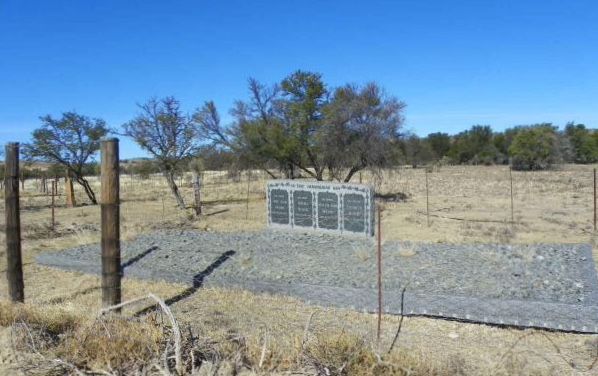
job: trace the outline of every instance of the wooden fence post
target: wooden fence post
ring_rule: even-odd
[[[200,216],[202,212],[201,203],[201,189],[202,181],[201,176],[199,172],[193,171],[193,184],[194,198],[195,210],[196,216]]]
[[[101,141],[101,249],[102,271],[102,306],[107,307],[121,303],[121,276],[120,241],[119,172],[119,151],[117,138],[110,138]]]
[[[7,143],[5,150],[5,204],[6,226],[7,276],[9,293],[10,297],[13,302],[24,302],[24,287],[22,265],[21,242],[20,219],[19,196],[19,143]]]
[[[74,194],[73,180],[72,179],[68,171],[67,171],[65,179],[65,188],[66,206],[68,207],[72,207],[76,206],[76,200]]]

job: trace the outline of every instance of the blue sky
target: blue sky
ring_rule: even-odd
[[[269,84],[298,69],[321,72],[329,86],[377,81],[390,93],[407,103],[405,127],[421,135],[436,131],[455,133],[476,124],[489,124],[498,130],[523,123],[550,122],[561,125],[572,119],[598,129],[598,0],[545,1],[374,1],[161,1],[61,0],[45,1],[7,0],[0,1],[0,143],[28,140],[41,115],[74,110],[92,117],[101,117],[115,128],[136,115],[138,104],[153,96],[173,95],[180,99],[185,109],[191,111],[207,100],[214,100],[225,120],[234,100],[247,98],[247,80],[250,76]],[[122,140],[122,158],[145,155],[131,141]]]

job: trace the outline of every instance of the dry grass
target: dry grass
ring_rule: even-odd
[[[114,370],[127,371],[131,373],[143,368],[154,360],[159,359],[163,350],[164,332],[162,327],[147,321],[134,321],[117,318],[107,320],[101,319],[81,325],[77,330],[67,335],[52,351],[58,358],[63,359],[81,369],[99,370],[106,369],[108,364]]]
[[[30,304],[19,304],[15,305],[3,300],[0,304],[0,326],[9,326],[15,323],[21,322],[38,327],[44,327],[47,332],[52,335],[58,335],[63,333],[76,327],[80,318],[63,310],[52,307],[41,310]]]
[[[298,370],[309,372],[319,371],[341,374],[501,375],[516,374],[592,374],[588,370],[597,355],[598,336],[510,329],[414,317],[404,319],[399,340],[392,352],[387,354],[399,322],[398,316],[384,316],[381,343],[375,341],[376,316],[342,309],[314,307],[291,298],[223,289],[202,289],[171,307],[184,332],[184,357],[188,373],[203,361],[203,367],[249,369],[262,373]],[[0,279],[0,325],[13,329],[0,331],[0,373],[17,372],[15,366],[40,362],[40,357],[26,358],[35,342],[46,358],[56,357],[85,370],[138,370],[149,364],[162,364],[171,334],[169,326],[154,315],[152,320],[134,318],[134,314],[152,303],[147,302],[125,307],[121,319],[97,319],[101,299],[98,277],[37,266],[33,260],[37,254],[99,241],[99,207],[84,205],[73,208],[59,207],[56,211],[58,225],[54,233],[50,227],[49,196],[39,195],[34,181],[28,181],[22,198],[23,248],[27,306],[6,304],[7,291],[5,279]],[[592,227],[592,166],[568,166],[561,171],[514,173],[515,225],[510,224],[509,171],[502,167],[446,167],[429,174],[431,214],[431,229],[426,226],[424,171],[407,169],[363,174],[362,178],[383,193],[405,193],[409,198],[403,203],[386,203],[383,218],[384,239],[436,242],[512,242],[596,242]],[[265,223],[264,176],[250,182],[247,202],[247,179],[227,182],[224,174],[212,173],[207,176],[203,193],[206,215],[197,220],[190,211],[178,211],[163,182],[157,178],[147,181],[122,178],[122,233],[125,240],[142,233],[164,228],[193,228],[210,231],[262,230]],[[123,301],[152,293],[167,299],[184,291],[186,285],[124,279]],[[190,186],[184,185],[183,192],[189,203],[192,196]],[[86,202],[81,190],[76,187],[78,203]],[[24,346],[11,351],[19,337]],[[3,254],[0,258],[0,271],[6,266]],[[60,365],[62,371],[74,372],[68,366]]]
[[[174,370],[171,328],[163,323],[157,312],[138,319],[111,315],[92,318],[88,316],[77,316],[56,308],[47,311],[31,305],[1,303],[2,326],[11,326],[10,341],[13,350],[25,354],[9,370],[40,374],[74,373],[157,374]],[[201,331],[193,330],[189,327],[185,330],[182,343],[184,372],[192,375],[194,370],[211,365],[231,364],[234,370],[251,369],[265,373],[295,370],[334,375],[455,375],[462,365],[454,359],[449,359],[448,363],[432,362],[429,356],[425,361],[409,352],[399,351],[383,356],[363,338],[353,333],[338,329],[333,326],[313,333],[311,328],[307,328],[301,341],[282,347],[270,342],[269,334],[262,338],[262,345],[252,343],[252,339],[231,331],[231,326],[225,327],[220,324],[215,329],[227,331],[220,336],[210,331],[211,337],[203,337]]]

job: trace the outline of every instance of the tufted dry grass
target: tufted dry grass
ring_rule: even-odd
[[[201,289],[171,307],[179,323],[197,337],[206,362],[231,361],[240,367],[260,373],[271,373],[295,370],[344,374],[461,374],[530,375],[591,374],[595,369],[589,369],[598,354],[598,336],[510,329],[434,319],[411,317],[403,319],[401,334],[393,350],[387,355],[401,318],[384,315],[382,339],[376,342],[376,316],[347,310],[312,306],[288,297],[253,294],[245,291],[221,289]],[[514,172],[515,225],[510,223],[509,173],[504,167],[443,167],[428,174],[432,227],[426,227],[425,170],[403,168],[379,173],[362,173],[362,180],[384,193],[404,193],[409,197],[405,202],[385,204],[383,215],[383,238],[433,242],[496,242],[505,243],[556,242],[595,242],[592,224],[592,166],[566,166],[559,170],[543,172]],[[164,351],[164,332],[152,323],[127,319],[106,330],[95,321],[100,307],[99,279],[93,276],[36,266],[34,259],[37,254],[99,241],[99,207],[83,205],[74,208],[57,207],[56,212],[58,225],[54,233],[50,227],[49,197],[39,194],[35,181],[28,181],[22,196],[23,250],[27,306],[13,306],[6,303],[7,291],[5,279],[0,278],[0,325],[9,328],[20,322],[53,333],[69,334],[50,344],[47,351],[83,368],[107,370],[117,364],[126,368],[133,358],[147,361]],[[237,182],[225,179],[225,173],[207,174],[203,194],[206,203],[203,217],[198,220],[188,211],[178,210],[159,177],[146,181],[124,177],[121,182],[123,239],[160,228],[192,228],[208,231],[253,231],[263,229],[265,224],[264,176],[256,173],[248,185],[244,176]],[[185,285],[124,279],[123,301],[152,292],[165,299],[185,291]],[[27,346],[16,355],[12,340],[15,330],[0,330],[0,372],[23,362]],[[108,333],[122,333],[123,346],[134,346],[119,354],[125,358],[119,364],[109,351]],[[143,303],[124,308],[122,316],[128,319],[151,303]],[[191,200],[191,187],[184,184],[183,191],[187,201]],[[86,203],[81,191],[76,187],[78,203]],[[5,270],[4,252],[0,256],[0,270]],[[138,348],[152,349],[148,352],[135,352]]]

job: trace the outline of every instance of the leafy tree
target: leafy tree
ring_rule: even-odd
[[[149,178],[153,174],[159,173],[160,169],[158,165],[154,160],[148,159],[144,159],[139,161],[132,164],[130,168],[130,173],[138,175],[145,180]]]
[[[354,174],[367,167],[388,165],[396,159],[396,154],[399,149],[399,132],[404,120],[403,115],[404,103],[391,96],[387,96],[381,88],[376,83],[370,83],[363,86],[348,85],[335,89],[330,102],[324,109],[324,120],[327,124],[325,132],[322,136],[322,145],[321,150],[325,153],[324,158],[332,176],[340,177],[340,171],[348,169],[342,180],[349,183]]]
[[[209,147],[202,147],[196,155],[203,160],[204,164],[205,170],[228,170],[239,162],[235,154],[230,150],[225,149],[221,148]],[[244,167],[255,169],[260,167],[247,162]]]
[[[93,159],[100,146],[100,139],[109,132],[105,122],[100,119],[94,119],[72,112],[65,112],[59,120],[48,115],[40,118],[43,126],[33,131],[31,143],[25,145],[24,150],[25,157],[33,161],[37,159],[60,165],[64,169],[83,187],[92,204],[97,204],[95,194],[85,176],[87,163]]]
[[[499,153],[493,143],[493,132],[490,126],[475,125],[468,130],[460,133],[456,135],[454,141],[448,154],[451,159],[458,163],[487,164],[496,162],[499,158]]]
[[[48,176],[53,178],[57,178],[63,175],[64,175],[64,167],[59,164],[55,163],[53,163],[48,166],[46,171]]]
[[[25,165],[20,168],[20,172],[21,176],[20,175],[21,180],[32,179],[39,178],[43,175],[41,169],[37,168],[33,168],[26,165]]]
[[[504,132],[498,132],[494,134],[494,135],[492,143],[496,150],[500,153],[506,155],[508,154],[508,149],[510,145],[510,142],[508,141],[506,136]]]
[[[573,155],[573,162],[586,164],[587,163],[595,163],[598,159],[598,145],[596,142],[596,137],[592,137],[591,131],[587,129],[584,124],[576,124],[571,122],[566,125],[564,132],[571,146]]]
[[[498,132],[494,133],[493,140],[493,144],[498,154],[497,159],[498,163],[509,164],[509,149],[513,141],[513,140],[520,130],[526,128],[525,126],[517,126],[515,127],[509,128],[502,132]]]
[[[328,101],[328,93],[319,73],[297,71],[284,79],[281,84],[281,93],[283,98],[281,102],[285,120],[288,121],[289,132],[295,140],[292,145],[296,149],[289,154],[296,159],[291,163],[318,180],[323,180],[323,172],[326,167],[321,139],[325,134],[325,125],[323,117],[323,110]]]
[[[195,158],[191,159],[188,164],[188,168],[191,172],[195,174],[202,175],[205,170],[205,165],[203,160],[200,156]]]
[[[436,159],[438,160],[447,155],[447,154],[451,147],[451,138],[447,133],[437,132],[436,133],[432,133],[427,136],[427,141]]]
[[[517,170],[540,170],[548,168],[559,160],[558,139],[556,129],[550,124],[545,123],[534,125],[529,127],[521,128],[515,137],[509,149],[512,167]]]
[[[575,151],[571,141],[564,131],[562,132],[556,132],[557,138],[558,149],[560,161],[564,163],[575,163]]]
[[[95,162],[93,163],[86,163],[83,168],[83,172],[85,176],[99,176],[101,172],[101,167],[99,163]]]
[[[402,145],[407,162],[411,164],[413,168],[416,168],[423,163],[429,162],[436,158],[436,156],[430,144],[429,138],[427,139],[421,139],[416,135],[412,134],[402,141]]]
[[[240,161],[258,166],[266,171],[270,176],[276,177],[268,168],[272,161],[290,177],[294,177],[293,173],[295,166],[292,162],[297,161],[295,139],[291,137],[290,129],[287,121],[284,121],[284,113],[282,109],[280,87],[276,85],[268,87],[253,79],[249,79],[250,98],[247,102],[237,101],[231,113],[235,119],[231,127],[225,129],[220,122],[220,117],[213,102],[207,102],[199,109],[195,113],[193,117],[199,126],[199,130],[202,137],[212,142],[213,149],[223,148],[234,153]]]
[[[202,134],[216,145],[223,146],[238,155],[241,161],[262,167],[272,176],[268,168],[274,165],[286,173],[287,177],[292,178],[300,171],[319,180],[323,180],[323,172],[328,169],[331,176],[348,182],[354,174],[363,168],[388,162],[397,148],[393,145],[398,141],[398,130],[402,124],[403,103],[386,95],[377,84],[368,84],[362,87],[348,85],[338,88],[330,95],[319,74],[309,72],[297,71],[283,79],[280,85],[266,86],[253,79],[249,80],[250,97],[248,101],[238,101],[231,113],[235,119],[233,126],[225,130],[220,124],[220,118],[212,103],[208,102],[194,114],[194,118],[200,125]]]
[[[591,140],[592,138],[592,143],[594,146],[594,148],[598,149],[598,130],[594,129],[595,130],[591,130],[590,134]],[[598,161],[598,157],[597,160],[594,162]]]
[[[204,139],[210,142],[212,148],[216,148],[217,146],[229,148],[232,147],[231,134],[230,132],[222,128],[218,111],[214,102],[212,101],[206,101],[202,107],[197,109],[193,115],[193,120],[199,125],[198,128],[199,136]]]
[[[167,97],[162,99],[151,99],[144,104],[139,106],[141,110],[137,117],[123,125],[124,134],[132,139],[143,149],[150,153],[162,172],[177,203],[180,208],[185,208],[184,200],[175,181],[178,172],[182,170],[187,164],[189,159],[196,153],[200,141],[198,127],[191,117],[184,114],[180,108],[180,102],[173,97]]]

